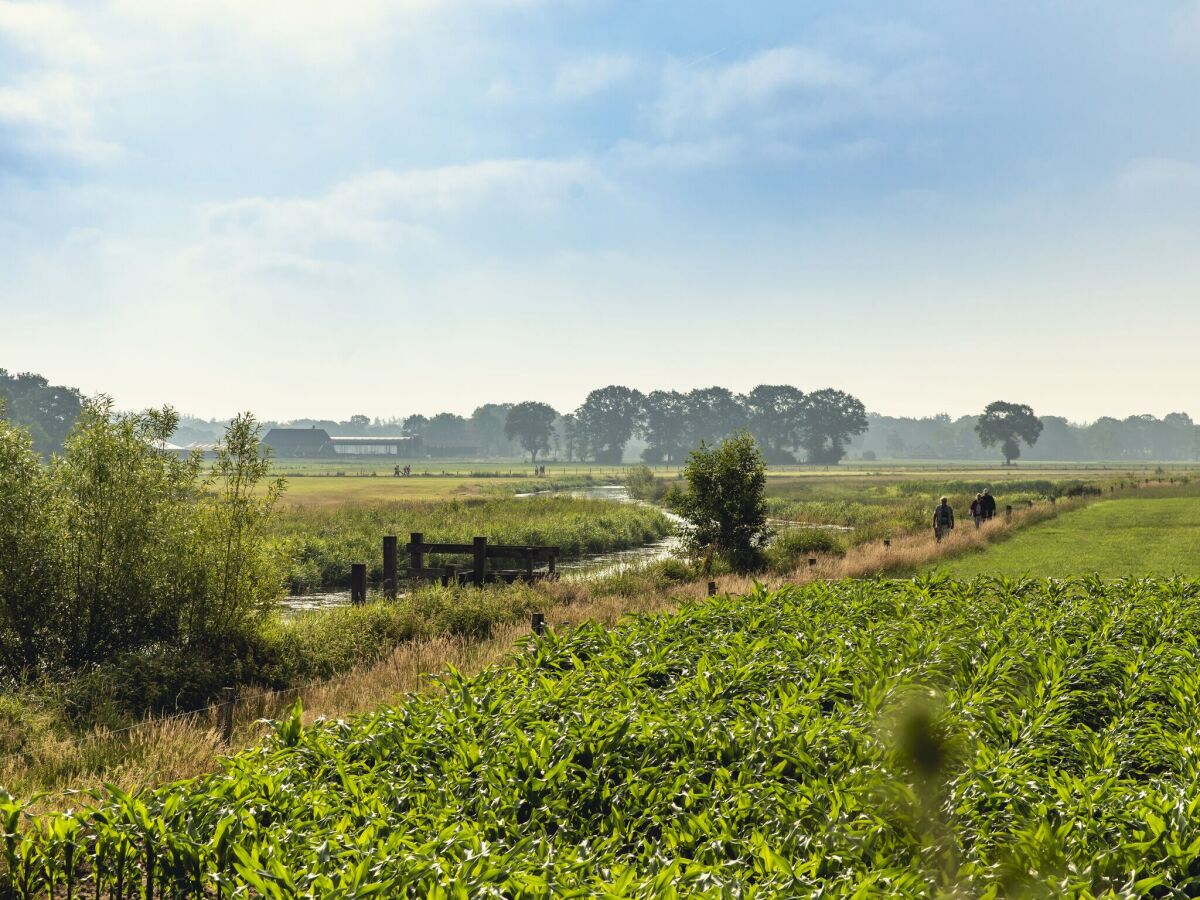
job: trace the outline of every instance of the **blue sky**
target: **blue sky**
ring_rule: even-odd
[[[247,407],[265,417],[469,411],[480,402],[540,399],[569,410],[593,387],[616,382],[647,389],[784,382],[854,391],[871,409],[894,414],[970,413],[1001,397],[1083,421],[1104,414],[1200,412],[1195,351],[1200,314],[1200,3],[622,3],[597,0],[364,0],[340,3],[141,0],[63,4],[0,0],[0,365],[110,394],[125,408],[169,402],[196,415],[224,415]]]

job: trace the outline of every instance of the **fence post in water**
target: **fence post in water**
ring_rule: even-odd
[[[398,538],[394,535],[385,535],[383,539],[383,593],[389,599],[395,599],[397,593],[398,577]]]
[[[366,563],[352,563],[351,580],[351,600],[352,604],[359,605],[366,603]]]
[[[475,583],[479,588],[483,588],[486,582],[487,568],[487,558],[486,554],[487,544],[487,537],[475,537],[473,541],[474,561],[474,567],[473,565]]]
[[[218,722],[220,738],[224,744],[230,744],[233,732],[234,708],[236,701],[236,687],[224,687],[221,692],[221,697],[218,709]]]
[[[531,627],[532,632],[536,635],[543,635],[546,629],[545,622],[545,614],[536,612],[532,614]]]

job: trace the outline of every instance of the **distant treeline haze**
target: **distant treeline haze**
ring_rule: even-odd
[[[856,397],[831,388],[806,392],[788,385],[761,385],[742,395],[717,386],[684,392],[657,390],[646,393],[614,384],[591,392],[576,410],[555,416],[542,457],[571,461],[613,462],[637,458],[654,464],[679,462],[702,441],[712,443],[742,428],[756,436],[769,462],[834,463],[845,456],[887,459],[995,459],[996,449],[983,447],[975,430],[978,416],[906,418],[870,413]],[[1160,419],[1149,415],[1099,419],[1089,424],[1075,424],[1060,416],[1041,415],[1043,429],[1035,445],[1021,451],[1025,461],[1148,460],[1194,460],[1200,458],[1200,430],[1187,413],[1172,413]],[[382,418],[354,414],[344,421],[301,419],[286,423],[265,421],[264,426],[318,427],[335,436],[420,434],[426,446],[461,456],[511,458],[523,455],[522,441],[505,433],[512,402],[479,405],[469,417],[446,412],[431,416],[416,415]],[[60,449],[79,412],[82,398],[75,388],[50,385],[46,378],[28,373],[12,375],[0,368],[0,404],[9,418],[30,430],[35,450],[44,455]],[[183,416],[172,440],[180,445],[214,442],[224,433],[227,422]]]

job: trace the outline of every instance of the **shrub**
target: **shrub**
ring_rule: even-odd
[[[765,551],[765,555],[768,567],[771,571],[783,573],[792,571],[814,554],[833,554],[842,555],[845,551],[845,546],[836,534],[828,529],[802,528],[787,530],[780,533],[770,542]]]
[[[667,492],[668,487],[665,481],[655,477],[649,466],[635,466],[626,473],[624,482],[630,496],[634,499],[646,501],[660,501]]]
[[[693,550],[701,551],[711,546],[729,558],[736,568],[744,571],[755,567],[760,560],[760,548],[770,534],[766,519],[765,482],[765,464],[754,440],[748,433],[744,432],[711,448],[702,443],[698,450],[692,452],[683,473],[688,483],[688,491],[678,499],[678,510],[691,526],[687,539]]]

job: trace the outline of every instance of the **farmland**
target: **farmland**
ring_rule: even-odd
[[[594,625],[526,641],[510,661],[470,678],[447,674],[442,691],[353,720],[303,727],[297,715],[283,719],[267,744],[234,757],[217,774],[132,797],[112,793],[98,811],[36,820],[7,845],[8,869],[21,897],[99,880],[110,896],[132,896],[150,883],[164,895],[233,894],[234,882],[264,896],[426,896],[451,883],[462,896],[552,894],[646,896],[821,893],[839,896],[1190,894],[1195,888],[1200,839],[1197,755],[1191,752],[1200,704],[1200,584],[1192,581],[841,581],[719,598],[606,630]]]

